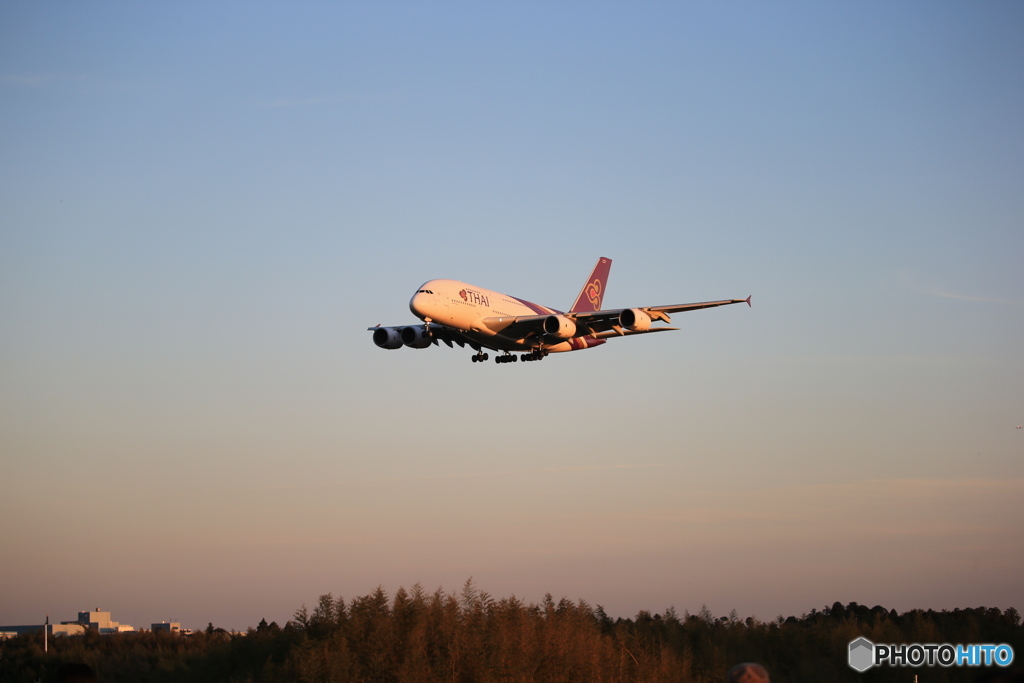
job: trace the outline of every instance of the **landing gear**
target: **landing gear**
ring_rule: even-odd
[[[496,364],[513,363],[520,361],[534,361],[541,360],[548,355],[548,351],[544,349],[535,349],[528,353],[524,353],[518,356],[506,351],[499,355],[495,356],[494,360]],[[480,349],[478,352],[471,357],[471,361],[475,363],[489,360],[489,354]]]

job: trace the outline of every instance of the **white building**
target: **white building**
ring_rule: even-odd
[[[41,632],[45,629],[48,635],[82,635],[88,630],[92,630],[102,634],[133,632],[135,627],[110,620],[110,612],[103,612],[98,608],[93,611],[78,612],[78,619],[74,621],[64,621],[59,624],[43,624],[4,626],[0,626],[0,639],[8,638],[27,633]]]
[[[101,611],[98,606],[94,611],[78,612],[78,619],[74,621],[61,622],[62,625],[72,625],[76,624],[90,630],[96,631],[102,634],[129,632],[136,630],[132,626],[114,621],[110,620],[110,612]]]

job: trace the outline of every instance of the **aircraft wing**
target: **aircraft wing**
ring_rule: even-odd
[[[581,328],[588,328],[594,333],[611,332],[610,336],[620,334],[624,331],[619,324],[621,314],[628,309],[609,309],[593,312],[581,312],[565,314],[570,318]],[[735,299],[661,306],[641,307],[635,310],[643,311],[654,321],[662,321],[666,323],[672,323],[669,314],[696,310],[740,303],[751,305],[751,296],[744,299]],[[673,328],[650,328],[650,332]]]
[[[481,320],[482,324],[492,331],[509,338],[519,339],[543,333],[544,321],[552,315],[545,315],[502,317],[491,317]]]
[[[749,296],[745,299],[737,299],[695,303],[675,305],[649,307],[641,309],[649,312],[653,311],[667,313],[683,312],[726,305],[742,303],[747,303],[750,307],[752,297]]]
[[[676,327],[658,327],[645,330],[630,330],[622,329],[621,332],[616,329],[611,329],[594,333],[590,336],[596,339],[605,339],[617,336],[626,336],[667,331],[676,331],[680,329]]]
[[[575,336],[593,336],[597,338],[673,330],[678,328],[661,327],[644,330],[626,330],[620,324],[620,315],[629,309],[608,309],[597,311],[528,316],[486,318],[481,322],[489,329],[506,337],[519,339],[544,334],[545,321],[553,317],[563,317],[573,321],[577,327]],[[750,304],[751,296],[746,299],[736,299],[662,306],[642,307],[634,310],[643,311],[654,321],[672,322],[668,314],[740,303]]]
[[[450,349],[453,345],[453,342],[463,348],[467,344],[471,345],[474,349],[478,346],[455,329],[435,323],[431,325],[432,343],[437,346],[439,341],[444,342]]]
[[[404,342],[403,331],[407,328],[411,329],[413,333],[409,340],[413,344],[424,344],[416,348],[422,348],[431,344],[438,346],[440,341],[453,348],[453,343],[463,347],[467,345],[479,350],[479,344],[465,336],[457,329],[436,323],[430,326],[429,334],[425,330],[425,326],[421,324],[385,327],[378,325],[366,329],[375,333],[374,341],[379,347],[391,349],[400,348]],[[378,339],[377,334],[383,335]]]

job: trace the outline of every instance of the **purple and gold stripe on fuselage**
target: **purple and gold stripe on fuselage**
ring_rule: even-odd
[[[560,314],[563,312],[546,307],[521,299],[514,297],[509,297],[527,307],[536,314],[541,315]]]

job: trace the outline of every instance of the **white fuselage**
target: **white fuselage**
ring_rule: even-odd
[[[420,287],[409,302],[411,312],[425,322],[438,323],[456,329],[468,337],[491,347],[508,350],[528,350],[537,345],[526,339],[517,339],[503,335],[500,330],[504,324],[514,322],[515,318],[559,314],[559,311],[500,293],[453,280],[439,279],[426,282]],[[578,339],[544,346],[546,350],[554,352],[575,350],[588,347]],[[490,319],[491,325],[482,324],[485,319]]]

